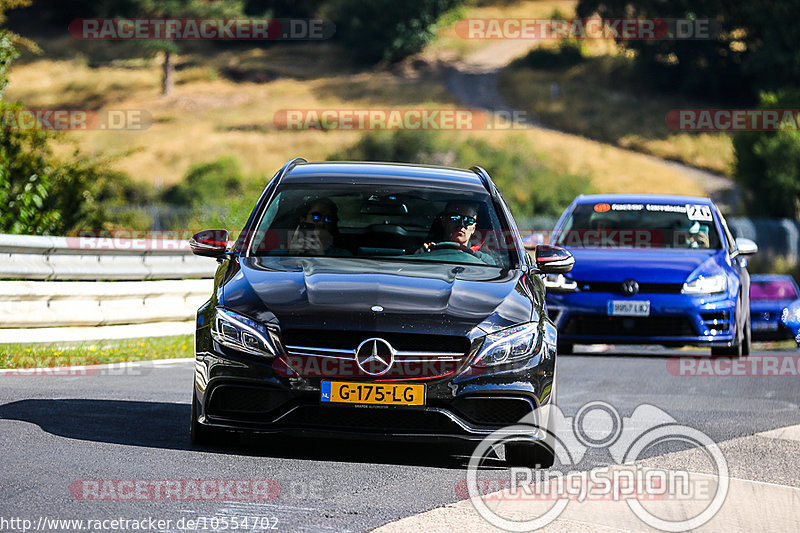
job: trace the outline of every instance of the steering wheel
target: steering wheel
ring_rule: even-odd
[[[433,244],[429,247],[429,251],[440,249],[449,249],[461,251],[476,256],[478,255],[470,248],[466,246],[456,242],[450,241],[444,241]]]

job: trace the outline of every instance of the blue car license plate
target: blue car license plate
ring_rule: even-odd
[[[649,316],[650,312],[650,301],[611,300],[609,300],[607,304],[607,311],[609,316]]]

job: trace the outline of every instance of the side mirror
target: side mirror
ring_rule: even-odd
[[[227,252],[228,240],[228,230],[214,229],[212,230],[204,230],[197,233],[189,240],[189,244],[192,251],[195,255],[218,258],[222,256]]]
[[[745,238],[736,238],[736,244],[740,255],[746,256],[749,255],[753,255],[758,252],[758,248],[757,244],[753,241],[749,239]]]
[[[561,274],[569,272],[572,268],[575,260],[571,253],[564,248],[543,244],[537,246],[533,252],[537,269],[544,274]]]

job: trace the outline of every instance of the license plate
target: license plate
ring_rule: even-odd
[[[607,306],[608,315],[619,316],[649,316],[650,312],[650,301],[626,301],[608,301]]]
[[[770,331],[779,329],[779,324],[776,322],[752,322],[751,328],[756,331]]]
[[[425,384],[385,384],[340,382],[322,381],[321,386],[321,402],[390,405],[424,405],[425,395]]]

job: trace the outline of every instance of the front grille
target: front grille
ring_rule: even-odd
[[[407,351],[448,352],[457,352],[463,355],[469,350],[469,341],[465,337],[448,335],[366,331],[349,331],[306,329],[287,329],[282,331],[282,341],[284,345],[295,345],[314,346],[320,348],[335,348],[353,350],[365,339],[375,337],[382,338],[391,344],[396,350]]]
[[[214,388],[211,392],[208,408],[208,416],[227,417],[234,417],[264,415],[273,411],[291,399],[291,397],[287,392],[260,387],[251,386],[229,385],[222,384]]]
[[[624,295],[622,288],[622,282],[588,281],[577,281],[578,289],[585,292],[597,292],[610,293]],[[683,286],[684,285],[675,283],[639,283],[639,289],[637,294],[680,294]]]
[[[684,337],[698,335],[688,318],[683,316],[629,317],[598,315],[573,315],[568,321],[564,329],[564,335],[571,335],[637,337],[647,337],[651,336],[664,337]]]
[[[523,398],[499,397],[467,397],[458,399],[453,402],[453,408],[466,419],[478,425],[510,425],[519,423],[525,416],[525,423],[535,422],[530,415],[534,411],[532,403],[528,400]]]
[[[283,425],[319,427],[334,429],[361,430],[370,432],[393,431],[419,431],[445,433],[461,432],[460,427],[448,417],[440,412],[410,408],[376,408],[301,406],[279,421]]]
[[[715,334],[718,332],[724,332],[730,330],[730,311],[717,311],[715,312],[708,312],[700,313],[701,318],[703,321],[704,327],[709,330],[711,334]]]
[[[441,335],[403,334],[380,332],[313,330],[290,330],[284,331],[282,339],[287,356],[286,360],[293,370],[304,376],[311,377],[315,376],[389,380],[394,379],[428,379],[445,376],[453,373],[460,367],[469,348],[468,340],[462,337]],[[355,351],[364,340],[375,337],[380,338],[390,343],[395,351],[394,360],[389,370],[381,374],[367,374],[356,362]]]

